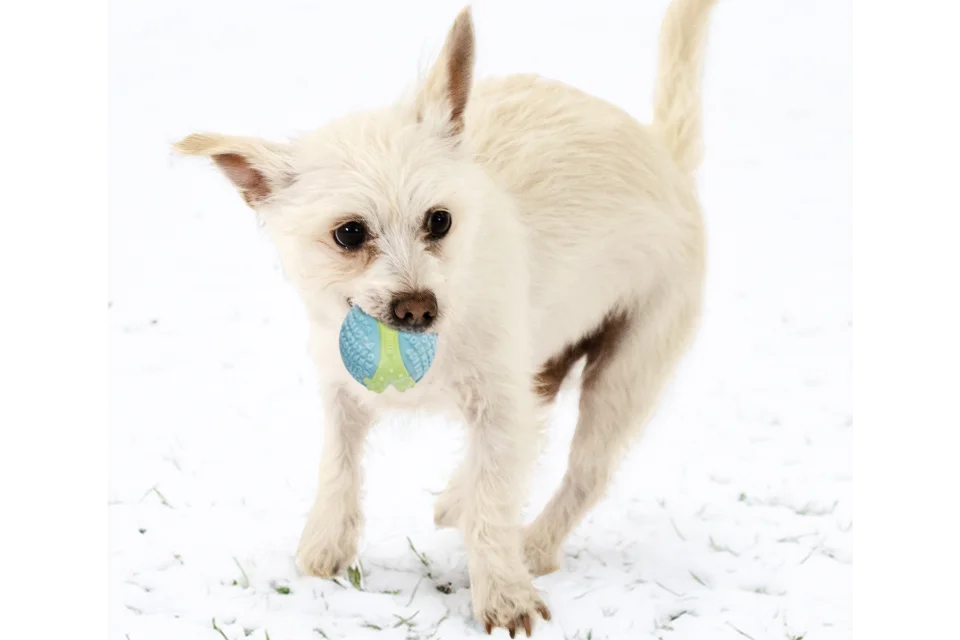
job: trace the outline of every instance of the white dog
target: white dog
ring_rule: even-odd
[[[454,417],[468,424],[468,454],[435,507],[437,525],[458,527],[464,534],[475,614],[486,626],[529,631],[537,615],[551,617],[530,578],[557,569],[564,539],[602,495],[620,459],[649,415],[698,324],[704,275],[704,236],[693,174],[701,159],[700,79],[708,13],[715,0],[673,0],[662,26],[653,124],[645,127],[619,108],[560,83],[528,74],[473,82],[474,37],[469,7],[457,16],[442,51],[414,95],[386,108],[352,114],[288,144],[217,134],[193,134],[175,146],[181,153],[211,157],[256,211],[275,242],[285,270],[302,295],[310,320],[311,346],[323,386],[325,435],[317,496],[296,553],[303,572],[319,576],[333,576],[353,560],[362,523],[360,461],[366,433],[384,411],[416,407]],[[350,378],[338,355],[338,330],[351,304],[394,327],[440,334],[435,362],[422,381],[407,392],[372,393]],[[565,479],[534,523],[523,528],[520,513],[537,456],[545,412],[570,368],[585,356],[579,415]]]

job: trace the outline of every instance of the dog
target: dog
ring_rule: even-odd
[[[437,59],[411,94],[384,108],[350,114],[300,138],[282,143],[232,135],[192,134],[174,146],[180,153],[210,157],[256,212],[276,247],[285,273],[298,289],[309,317],[311,354],[317,364],[324,406],[324,439],[316,498],[297,549],[300,570],[313,576],[332,577],[354,560],[363,519],[360,507],[362,449],[368,431],[384,412],[419,408],[467,423],[468,452],[434,507],[437,526],[458,527],[465,539],[474,614],[489,634],[496,626],[529,634],[537,617],[551,617],[531,578],[557,569],[563,540],[602,496],[620,460],[648,418],[699,324],[705,268],[705,236],[693,177],[702,157],[701,78],[708,17],[715,0],[673,0],[662,22],[652,124],[642,125],[620,108],[561,83],[530,74],[473,81],[475,36],[469,6],[456,17]],[[338,329],[353,304],[392,328],[440,335],[434,363],[423,379],[411,390],[374,394],[350,378],[338,355]],[[530,525],[521,524],[521,510],[539,450],[547,410],[571,368],[583,359],[578,418],[565,477],[550,501]]]

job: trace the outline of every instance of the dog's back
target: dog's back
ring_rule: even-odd
[[[539,365],[576,337],[597,328],[608,311],[627,299],[645,296],[662,277],[702,279],[704,244],[701,219],[690,176],[701,160],[699,79],[707,13],[714,0],[680,0],[672,4],[661,28],[661,47],[653,124],[643,125],[620,108],[567,85],[530,74],[486,79],[475,85],[466,114],[465,133],[477,160],[516,201],[528,235],[532,306],[538,346],[533,357]]]

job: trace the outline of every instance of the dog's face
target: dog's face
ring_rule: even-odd
[[[477,225],[476,207],[486,183],[460,140],[473,65],[473,35],[469,12],[464,10],[454,23],[443,50],[414,99],[385,109],[352,114],[288,144],[213,134],[192,135],[176,145],[179,152],[210,156],[237,187],[249,205],[257,210],[278,247],[286,272],[297,285],[311,313],[323,318],[341,318],[352,303],[390,326],[409,331],[441,331],[445,320],[454,311]]]
[[[348,304],[357,304],[368,314],[396,328],[412,331],[437,331],[454,303],[453,290],[470,257],[471,237],[475,232],[476,170],[455,139],[418,120],[415,110],[400,105],[386,110],[355,114],[332,124],[294,144],[295,180],[261,214],[279,247],[286,268],[309,303],[346,310]]]

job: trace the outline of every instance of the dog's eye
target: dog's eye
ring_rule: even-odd
[[[341,246],[347,248],[358,248],[364,241],[366,237],[366,231],[364,225],[360,222],[356,221],[352,221],[344,224],[337,228],[333,233],[335,241]]]
[[[449,212],[442,209],[431,212],[427,221],[427,229],[431,237],[435,239],[439,239],[445,236],[450,229],[452,220]]]

